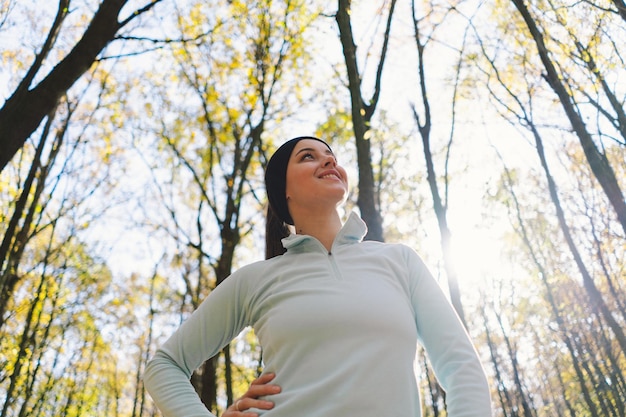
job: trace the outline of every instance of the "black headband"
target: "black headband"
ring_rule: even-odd
[[[288,163],[293,150],[295,146],[300,140],[307,139],[316,140],[322,142],[330,149],[327,143],[316,137],[304,136],[300,136],[292,139],[286,142],[277,149],[268,162],[265,173],[265,184],[270,206],[279,218],[284,222],[290,225],[295,224],[289,212],[286,197],[286,175]]]

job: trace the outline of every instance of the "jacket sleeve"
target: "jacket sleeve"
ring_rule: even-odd
[[[446,393],[447,416],[452,417],[492,417],[490,392],[486,376],[477,353],[459,317],[447,297],[422,260],[412,249],[407,248],[409,252],[407,256],[411,275],[410,280],[411,301],[414,309],[418,333],[438,381]]]
[[[156,352],[147,365],[143,377],[145,387],[160,410],[165,417],[214,417],[204,406],[190,381],[191,374],[206,360],[214,356],[246,327],[246,307],[240,277],[233,274],[214,289],[195,311]]]

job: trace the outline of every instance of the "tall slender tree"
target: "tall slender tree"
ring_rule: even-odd
[[[550,50],[536,21],[533,17],[524,0],[512,0],[526,25],[527,29],[537,48],[537,52],[545,70],[544,76],[546,81],[556,94],[563,109],[579,141],[594,175],[610,201],[625,234],[626,234],[626,200],[611,164],[603,151],[599,149],[587,128],[581,114],[577,110],[574,102],[563,80],[563,74],[559,72],[553,60],[550,56]]]
[[[445,155],[443,180],[443,191],[440,191],[439,178],[436,173],[431,142],[432,116],[426,74],[425,50],[428,37],[420,33],[420,19],[416,14],[415,0],[411,4],[413,29],[417,52],[417,69],[419,84],[421,105],[423,117],[413,104],[412,108],[413,114],[421,139],[427,174],[427,179],[433,202],[433,207],[438,224],[440,235],[440,240],[451,301],[457,313],[467,329],[467,324],[461,298],[461,293],[457,271],[452,258],[452,233],[448,223],[448,211],[449,179],[448,170],[450,154],[455,132],[455,111],[457,100],[457,88],[460,68],[463,61],[459,58],[456,75],[456,81],[451,105],[452,109],[452,119],[449,139],[445,147]]]
[[[236,259],[236,251],[243,238],[252,232],[252,227],[259,220],[264,201],[258,196],[258,174],[266,158],[265,151],[278,144],[274,141],[264,141],[271,117],[285,117],[292,111],[287,104],[292,90],[282,79],[306,79],[304,72],[308,60],[303,41],[307,25],[315,14],[290,2],[258,1],[251,2],[222,2],[219,7],[225,18],[216,17],[215,5],[196,3],[189,9],[179,10],[178,27],[181,37],[192,38],[198,36],[201,27],[211,27],[210,33],[199,42],[173,45],[169,58],[173,58],[175,75],[165,85],[159,82],[160,73],[151,82],[163,89],[164,102],[157,113],[186,114],[188,118],[173,118],[171,125],[154,120],[159,148],[163,149],[171,164],[171,185],[157,179],[165,197],[160,202],[169,218],[166,222],[156,221],[174,238],[178,253],[174,256],[184,286],[183,311],[194,310],[210,292],[230,275]],[[207,409],[218,411],[218,387],[225,389],[226,404],[232,403],[235,396],[233,378],[241,374],[231,362],[230,347],[226,347],[221,354],[207,360],[191,379]],[[163,156],[158,152],[152,162],[156,179]],[[172,80],[177,86],[176,96],[167,97]],[[183,94],[190,99],[181,103],[177,94]],[[186,193],[179,194],[182,183]],[[245,21],[239,20],[237,16],[247,16]]]
[[[339,0],[336,16],[346,68],[351,105],[352,124],[356,143],[359,181],[358,182],[358,195],[357,204],[361,212],[362,217],[368,226],[368,231],[365,239],[383,241],[384,239],[381,214],[377,202],[376,190],[372,165],[371,143],[370,139],[372,118],[376,110],[381,92],[383,70],[388,51],[392,20],[395,10],[396,0],[390,1],[386,25],[374,82],[374,88],[370,99],[364,97],[362,82],[363,75],[359,69],[357,50],[352,30],[351,5],[351,0]]]

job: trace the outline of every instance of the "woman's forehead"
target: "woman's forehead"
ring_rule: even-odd
[[[294,155],[300,151],[305,149],[316,150],[326,153],[326,152],[333,153],[329,146],[324,142],[318,140],[312,139],[302,139],[296,144],[292,153]]]

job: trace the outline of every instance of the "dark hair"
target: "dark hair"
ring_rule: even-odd
[[[307,139],[316,140],[322,142],[330,149],[329,145],[320,139],[310,136],[301,136],[289,140],[279,147],[274,153],[268,162],[265,173],[265,183],[269,205],[267,210],[266,225],[266,259],[285,253],[281,240],[289,235],[290,231],[288,225],[293,225],[294,223],[288,209],[286,197],[286,175],[288,163],[292,152],[296,145],[300,140]]]
[[[266,226],[265,259],[269,259],[285,253],[286,251],[282,244],[282,239],[290,235],[289,226],[282,220],[278,217],[272,208],[272,206],[268,204],[266,218]]]

